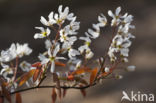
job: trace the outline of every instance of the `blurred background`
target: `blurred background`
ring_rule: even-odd
[[[34,50],[31,57],[25,57],[30,59],[32,62],[31,58],[36,58],[39,53],[44,51],[44,40],[34,40],[33,35],[38,31],[33,28],[36,26],[42,26],[40,22],[40,16],[47,17],[51,11],[57,11],[58,5],[62,4],[70,7],[70,11],[74,13],[77,17],[77,20],[81,22],[79,33],[79,35],[83,35],[86,30],[91,27],[92,23],[97,23],[97,16],[101,13],[107,15],[107,10],[115,10],[117,6],[122,6],[122,12],[128,12],[134,16],[134,21],[133,23],[136,27],[136,29],[132,31],[136,37],[131,48],[129,61],[129,65],[136,65],[136,71],[129,73],[121,73],[125,77],[120,80],[106,80],[101,84],[91,88],[87,89],[87,97],[83,98],[79,91],[75,90],[69,90],[66,96],[66,98],[61,101],[56,101],[59,103],[121,103],[122,92],[123,90],[129,93],[133,90],[136,94],[139,90],[142,93],[148,93],[146,94],[152,93],[156,95],[156,34],[156,0],[0,0],[0,50],[2,50],[9,47],[12,42],[17,42],[22,43],[29,42],[30,46]],[[38,89],[40,90],[35,90],[24,92],[22,93],[23,103],[51,103],[51,89]],[[103,42],[104,42],[103,38],[100,38],[93,44],[93,48],[98,50],[94,52],[99,55],[102,53],[103,47]],[[105,31],[104,33],[109,34],[109,31]],[[126,101],[125,101],[122,103],[131,103]]]

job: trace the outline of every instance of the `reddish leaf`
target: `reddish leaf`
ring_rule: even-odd
[[[53,73],[53,80],[56,84],[56,88],[58,89],[58,93],[60,94],[58,94],[60,99],[61,99],[61,94],[60,81],[57,74],[55,73]]]
[[[67,65],[61,62],[55,62],[56,67],[57,66],[60,66],[65,67]]]
[[[3,96],[7,99],[8,102],[11,103],[11,96],[9,92],[6,88],[4,84],[2,84],[2,92]]]
[[[35,71],[35,69],[31,70],[23,75],[21,78],[20,83],[19,81],[19,86],[22,86],[26,81],[32,77]]]
[[[33,82],[35,82],[39,76],[41,70],[39,69],[35,69],[35,71],[33,77]]]
[[[0,98],[0,103],[4,103],[4,99],[1,95]]]
[[[72,75],[68,75],[67,80],[73,81],[74,80],[74,76]]]
[[[37,67],[37,68],[42,66],[40,62],[35,62],[37,63],[32,64],[32,67]]]
[[[92,70],[90,78],[90,85],[92,85],[94,81],[98,71],[98,68],[96,68]]]
[[[72,71],[72,75],[77,75],[87,72],[91,72],[91,69],[87,67],[82,67],[84,68],[81,68],[73,72]]]
[[[63,99],[65,97],[67,93],[67,89],[63,89]]]
[[[22,99],[20,93],[16,93],[16,103],[22,103]]]
[[[57,98],[57,96],[55,88],[52,88],[52,103],[56,103],[55,102]]]
[[[81,94],[82,92],[83,97],[86,97],[86,93],[85,89],[80,89]]]

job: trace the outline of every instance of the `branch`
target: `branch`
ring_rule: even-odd
[[[37,87],[33,87],[24,89],[18,90],[14,92],[9,93],[12,94],[13,94],[26,91],[39,88],[56,88],[56,86],[35,86]],[[67,86],[62,86],[59,88],[66,89],[85,89],[96,85],[96,83],[94,83],[94,84],[81,87],[77,87]]]

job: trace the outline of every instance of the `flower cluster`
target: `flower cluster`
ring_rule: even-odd
[[[115,14],[111,13],[113,12],[109,10],[108,13],[108,15],[112,17],[113,18],[111,24],[111,26],[116,26],[117,28],[117,33],[112,40],[111,46],[109,48],[108,54],[111,60],[111,61],[115,62],[113,61],[117,60],[117,58],[116,53],[120,53],[120,55],[121,59],[125,62],[129,62],[128,61],[127,57],[130,55],[128,55],[129,51],[129,47],[131,46],[132,42],[130,40],[131,38],[135,38],[136,37],[132,35],[129,31],[129,29],[131,29],[136,28],[132,25],[131,24],[132,20],[133,22],[133,17],[132,15],[128,15],[128,13],[127,13],[123,15],[120,14],[121,9],[119,6],[116,10]]]
[[[2,68],[0,72],[0,75],[4,77],[5,80],[7,80],[7,83],[10,84],[11,91],[13,91],[16,87],[17,89],[17,85],[15,81],[14,83],[15,79],[15,75],[14,77],[15,69],[16,67],[13,66],[12,62],[15,58],[16,59],[20,58],[26,55],[30,55],[32,51],[32,49],[28,47],[28,44],[26,43],[22,45],[23,44],[15,43],[17,44],[13,43],[12,43],[9,49],[5,50],[3,50],[1,51],[0,60],[1,66]],[[10,62],[12,64],[11,66],[7,64]]]
[[[32,51],[33,50],[29,48],[27,43],[22,45],[18,44],[20,43],[14,44],[15,43],[11,44],[10,48],[4,51],[4,50],[1,51],[0,62],[8,62],[16,58],[16,57],[20,57],[20,58],[25,55],[29,55]]]
[[[33,50],[29,48],[27,43],[22,45],[18,43],[14,43],[6,50],[1,50],[0,61],[2,68],[0,72],[0,76],[1,76],[0,80],[1,84],[5,86],[8,90],[13,91],[18,87],[22,86],[25,83],[28,87],[31,83],[38,88],[48,73],[49,70],[53,76],[53,80],[56,85],[56,87],[61,94],[61,85],[64,86],[63,88],[67,87],[80,88],[84,86],[88,87],[93,85],[97,83],[104,78],[107,78],[116,69],[119,63],[128,62],[129,51],[129,47],[130,47],[132,43],[131,38],[136,38],[130,33],[130,29],[134,29],[136,27],[130,23],[133,21],[133,16],[126,13],[123,16],[121,13],[121,7],[118,7],[114,13],[109,9],[108,14],[112,19],[109,24],[108,20],[104,14],[99,15],[98,19],[96,24],[92,24],[92,28],[89,28],[84,34],[84,36],[79,36],[78,31],[80,28],[80,22],[77,21],[77,17],[72,13],[69,13],[69,8],[67,7],[63,8],[61,4],[58,9],[58,13],[51,12],[48,16],[48,19],[42,16],[41,15],[40,21],[45,27],[34,27],[41,31],[34,34],[34,39],[45,39],[45,44],[46,50],[44,53],[40,53],[38,57],[39,60],[33,64],[31,64],[26,61],[19,63],[18,59],[26,55],[30,55]],[[108,50],[107,54],[101,54],[100,58],[93,59],[94,53],[92,50],[91,46],[91,42],[99,37],[104,37],[106,36],[101,34],[101,29],[107,26],[109,26],[114,29],[113,35]],[[56,66],[61,66],[62,68],[69,69],[63,73],[56,69]],[[84,75],[90,73],[90,83],[87,82],[84,77]],[[128,71],[134,71],[136,66],[129,66],[125,69]],[[84,43],[78,47],[74,46],[77,41],[83,41]],[[89,63],[97,63],[96,68],[90,67]],[[24,72],[24,74],[18,77],[17,72],[20,71]],[[119,75],[116,75],[112,77],[120,79],[123,77]],[[54,39],[52,39],[52,33],[56,34]],[[54,89],[52,94],[56,94]],[[21,70],[17,69],[20,68]]]

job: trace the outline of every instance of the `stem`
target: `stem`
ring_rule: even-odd
[[[13,94],[26,91],[39,88],[56,88],[56,86],[35,86],[37,87],[25,88],[27,89],[18,90],[14,92],[13,92],[9,94]],[[72,87],[68,86],[70,87],[66,86],[62,86],[59,88],[66,89],[85,89],[96,85],[96,83],[92,84],[94,85],[89,85],[81,87]]]
[[[53,46],[52,44],[52,47],[51,51],[53,52],[55,46],[57,41],[58,41],[59,33],[62,26],[60,23],[59,28],[55,37],[54,44]]]
[[[16,60],[16,64],[14,72],[13,81],[15,81],[17,73],[18,65],[18,61],[19,57],[17,55]]]

